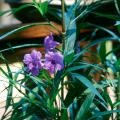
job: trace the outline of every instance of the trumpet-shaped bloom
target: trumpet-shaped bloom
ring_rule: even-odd
[[[33,76],[37,76],[39,73],[40,69],[42,69],[43,63],[41,62],[41,58],[42,56],[40,52],[35,50],[34,50],[30,53],[32,54],[25,54],[24,59],[23,61],[26,67],[26,70],[29,74],[30,72]]]
[[[50,72],[52,74],[63,69],[64,67],[63,59],[63,55],[61,53],[57,52],[47,52],[49,53],[45,54],[45,57],[44,68]]]
[[[59,45],[59,42],[54,41],[52,33],[44,39],[45,52],[46,50],[47,52],[50,51],[54,51],[56,46]]]

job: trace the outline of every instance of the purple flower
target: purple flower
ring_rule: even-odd
[[[45,58],[44,67],[46,70],[50,71],[51,75],[52,74],[63,69],[64,65],[63,60],[63,55],[61,53],[57,52],[47,52],[49,53],[45,54]]]
[[[32,73],[33,76],[37,76],[39,73],[40,69],[42,69],[43,65],[42,61],[41,63],[41,58],[42,56],[40,52],[35,50],[34,50],[30,53],[32,54],[25,54],[24,59],[23,61],[26,67],[26,71],[29,73]]]
[[[60,44],[58,43],[60,42],[57,42],[53,40],[53,36],[52,33],[44,39],[44,43],[45,49],[47,52],[50,51],[54,51],[55,47]]]

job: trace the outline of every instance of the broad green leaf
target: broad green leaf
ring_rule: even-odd
[[[93,93],[89,93],[91,94],[87,96],[80,108],[75,118],[75,120],[86,120],[88,111],[89,111],[91,105],[95,96]]]

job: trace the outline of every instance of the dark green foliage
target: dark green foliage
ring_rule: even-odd
[[[106,41],[111,41],[116,42],[118,45],[120,41],[119,19],[120,21],[119,15],[109,14],[94,11],[104,4],[108,4],[108,2],[102,1],[97,2],[91,5],[79,6],[81,0],[77,0],[76,3],[71,6],[65,8],[66,32],[65,40],[64,59],[65,66],[64,69],[58,72],[52,77],[46,70],[41,70],[39,76],[34,77],[26,73],[24,68],[14,73],[10,69],[8,61],[1,55],[2,62],[6,64],[7,72],[2,68],[0,66],[0,70],[5,77],[9,80],[9,85],[5,88],[7,91],[7,96],[5,110],[1,120],[39,120],[98,120],[108,120],[111,116],[113,120],[113,113],[119,113],[120,111],[119,109],[113,109],[120,106],[120,100],[113,102],[107,90],[108,87],[112,88],[116,88],[118,84],[120,67],[119,45],[115,48],[113,46],[112,50],[106,53],[106,47],[107,49]],[[47,18],[46,15],[47,11],[51,10],[50,12],[57,18],[61,20],[61,12],[60,8],[52,8],[48,7],[49,3],[47,2],[39,3],[33,0],[33,3],[25,5],[19,8],[13,10],[13,13],[18,11],[29,6],[34,6],[40,13],[43,17]],[[110,23],[110,28],[105,26],[101,26],[97,24],[91,23],[84,21],[84,20],[89,14],[93,14],[97,16],[113,20],[112,29]],[[45,19],[48,21],[44,23],[35,23],[20,27],[4,34],[0,36],[0,41],[7,37],[15,33],[33,26],[42,25],[48,25],[61,33],[48,19]],[[44,46],[41,44],[36,44],[27,44],[23,45],[15,46],[1,50],[0,53],[11,50],[15,50],[23,47]],[[14,102],[13,92],[13,88],[19,91],[23,95],[18,102]],[[119,14],[119,1],[115,0],[111,0],[117,11]],[[84,30],[82,29],[90,31],[90,33],[85,33],[85,35],[79,35],[80,30]],[[62,90],[67,90],[65,98],[60,94]],[[110,68],[114,77],[109,78],[110,72],[108,68]],[[18,80],[18,75],[24,75],[24,78]],[[110,54],[114,59],[106,59]],[[85,46],[81,47],[82,42],[87,42]],[[5,12],[1,12],[0,15],[7,13]],[[77,48],[77,47],[80,47],[79,52]],[[92,51],[93,47],[96,51]],[[117,22],[118,20],[118,24],[113,24]],[[12,11],[6,11],[10,13]],[[102,33],[99,36],[99,32]],[[112,109],[110,111],[108,107]],[[7,111],[10,109],[10,112]],[[86,55],[89,54],[90,56]]]

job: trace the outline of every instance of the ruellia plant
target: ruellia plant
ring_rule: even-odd
[[[39,2],[35,0],[33,2],[22,6],[18,8],[7,11],[9,13],[16,13],[24,8],[31,6],[35,7],[43,17],[47,21],[38,23],[33,23],[18,28],[4,34],[0,36],[1,40],[15,33],[33,26],[48,25],[54,29],[60,34],[57,38],[58,40],[56,41],[54,33],[51,32],[49,35],[44,38],[43,44],[24,44],[17,46],[12,46],[12,48],[1,49],[1,60],[6,64],[7,72],[0,66],[0,70],[5,77],[7,78],[9,83],[5,90],[7,90],[7,94],[5,110],[0,120],[110,120],[120,120],[120,65],[119,47],[120,35],[119,37],[120,17],[119,19],[120,12],[119,7],[120,3],[116,0],[112,0],[108,1],[104,0],[98,1],[88,5],[84,1],[80,0],[76,0],[74,4],[70,6],[66,5],[64,0],[61,0],[61,8],[51,8],[49,5],[52,1]],[[30,47],[44,47],[44,51],[40,51],[35,49],[28,53],[23,56],[22,68],[14,73],[11,70],[9,64],[9,60],[6,60],[3,53],[9,50],[14,50],[25,47]],[[84,20],[89,14],[95,16],[102,18],[103,20],[112,21],[108,27],[98,24]],[[116,14],[100,12],[96,11],[96,9],[103,6],[103,5],[111,3],[115,7]],[[49,11],[54,17],[59,18],[59,23],[61,23],[62,31],[59,31],[56,26],[52,24],[49,20],[46,15]],[[19,91],[22,95],[19,101],[15,101],[13,95],[13,89]],[[87,30],[91,32],[80,35],[80,31],[88,29]],[[19,74],[25,77],[24,78],[18,79]],[[1,15],[5,14],[6,12],[2,12],[1,11]],[[85,42],[84,46],[81,45]],[[83,2],[83,6],[81,5]]]

